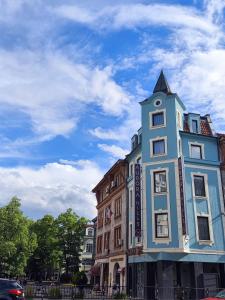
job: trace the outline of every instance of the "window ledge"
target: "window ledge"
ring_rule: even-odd
[[[171,238],[155,238],[154,240],[155,244],[169,244],[171,240],[169,239]]]
[[[157,157],[166,156],[167,154],[168,153],[165,153],[161,154],[152,154],[151,157],[153,158]]]
[[[153,193],[153,196],[161,196],[165,195],[165,196],[169,193],[167,192],[164,192],[160,193]]]
[[[200,240],[198,241],[199,245],[207,245],[211,246],[215,243],[213,241],[209,240]]]
[[[195,196],[193,197],[197,200],[206,200],[209,198],[206,196]]]
[[[166,126],[164,123],[163,125],[151,126],[150,125],[150,129],[154,129],[165,128]]]

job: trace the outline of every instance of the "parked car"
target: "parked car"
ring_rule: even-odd
[[[200,300],[225,300],[225,290],[223,290],[221,291],[214,296],[215,297],[210,297],[202,299]]]
[[[24,300],[24,293],[23,289],[20,285],[16,280],[5,279],[1,279],[0,277],[0,300]]]

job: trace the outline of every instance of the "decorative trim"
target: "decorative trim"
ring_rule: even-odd
[[[174,163],[178,160],[176,159],[170,159],[168,160],[158,161],[150,162],[146,162],[141,165],[143,166],[147,166],[156,165],[160,165],[168,163]]]
[[[187,163],[189,164],[185,164],[185,167],[195,168],[207,170],[212,170],[217,171],[219,167],[211,167],[198,165],[193,164],[195,163],[191,164]]]
[[[177,248],[146,248],[142,250],[144,251],[142,252],[147,253],[155,253],[159,252],[174,253],[188,253],[193,254],[191,253],[202,254],[209,254],[213,255],[214,254],[225,255],[225,251],[213,250],[207,250],[195,249]]]
[[[155,107],[157,107],[161,106],[162,102],[162,100],[160,99],[155,99],[154,104]],[[155,103],[158,101],[160,101],[160,104],[158,105]]]

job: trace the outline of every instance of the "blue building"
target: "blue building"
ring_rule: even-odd
[[[132,151],[127,157],[129,168],[129,176],[127,180],[127,188],[129,201],[128,226],[129,230],[128,255],[128,284],[134,293],[147,299],[154,299],[156,291],[155,287],[160,287],[157,291],[159,299],[174,299],[179,296],[180,287],[185,287],[185,299],[199,299],[204,295],[204,288],[214,289],[225,286],[224,264],[225,260],[224,205],[221,181],[218,139],[212,128],[212,123],[209,115],[201,116],[196,113],[186,113],[184,104],[176,93],[172,93],[163,72],[161,72],[152,95],[141,103],[142,115],[142,127],[132,140]],[[136,196],[135,170],[138,164],[141,166],[139,179],[141,198]],[[139,210],[141,204],[141,232],[137,221]]]

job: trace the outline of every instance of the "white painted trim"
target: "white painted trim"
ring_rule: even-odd
[[[195,249],[179,248],[146,248],[142,250],[144,251],[142,252],[147,253],[158,253],[162,252],[171,253],[179,253],[202,254],[221,255],[225,255],[225,251],[212,250],[208,250],[202,249],[204,250],[199,249]]]
[[[157,136],[156,138],[150,139],[149,144],[150,142],[150,157],[153,158],[157,157],[166,156],[167,154],[167,136],[161,136],[163,137]],[[158,141],[160,140],[164,140],[165,152],[165,153],[154,155],[153,152],[153,142]]]
[[[183,121],[182,118],[181,113],[177,108],[176,113],[176,118],[177,120],[176,124],[177,122],[177,127],[180,129],[182,129],[182,125]],[[179,120],[178,113],[180,117],[180,123]]]
[[[146,199],[146,169],[144,164],[142,165],[143,167],[143,194],[143,213],[142,212],[143,219],[143,227],[142,231],[143,241],[143,247],[146,248],[147,248],[147,231],[148,233],[147,226],[147,211],[146,206],[147,208]]]
[[[204,216],[208,218],[209,231],[210,239],[207,244],[211,244],[210,245],[214,244],[214,238],[213,229],[211,212],[211,208],[209,199],[208,180],[208,175],[204,173],[198,172],[195,173],[191,172],[192,184],[192,190],[194,209],[195,227],[196,235],[196,239],[199,244],[205,244],[205,241],[199,239],[198,222],[197,217],[200,216]],[[195,196],[194,181],[194,176],[203,176],[204,178],[205,190],[206,196],[204,197],[199,196]],[[206,214],[202,212],[197,212],[196,205],[196,200],[197,202],[199,198],[200,199],[207,201],[208,214]]]
[[[150,130],[155,129],[163,128],[166,127],[167,123],[166,122],[166,109],[157,109],[154,111],[149,112],[149,128]],[[164,124],[156,126],[154,126],[152,125],[153,121],[153,115],[156,114],[160,113],[162,112],[163,114]]]
[[[218,187],[219,192],[220,204],[221,214],[223,226],[224,236],[225,234],[225,215],[224,202],[222,189],[221,174],[219,168],[217,171]]]
[[[158,98],[154,100],[154,106],[157,107],[158,107],[162,105],[162,100]],[[160,104],[158,105],[156,105],[156,101],[160,101]]]
[[[168,163],[173,163],[177,161],[177,159],[171,159],[167,160],[159,161],[150,162],[146,162],[141,165],[145,166],[158,165],[160,165]]]
[[[190,158],[202,160],[206,158],[205,157],[204,144],[202,143],[200,143],[196,141],[192,142],[190,141],[188,142],[189,146],[189,156]],[[202,158],[196,158],[192,157],[192,153],[191,148],[192,144],[193,146],[197,146],[201,147],[201,152]]]
[[[156,244],[163,243],[167,243],[171,242],[171,225],[170,206],[170,202],[169,198],[170,194],[169,185],[169,178],[168,173],[169,175],[169,169],[167,168],[156,168],[158,169],[154,169],[150,170],[151,190],[151,194],[152,214],[152,241],[156,243]],[[166,173],[167,193],[165,194],[167,199],[167,209],[165,210],[161,209],[155,210],[154,205],[155,197],[157,197],[155,193],[154,192],[154,172],[158,172],[161,171],[165,171]],[[156,226],[155,221],[155,214],[157,214],[158,213],[167,213],[168,215],[168,226],[169,234],[168,238],[157,238],[155,235],[156,228],[154,227]]]
[[[182,231],[182,224],[181,207],[180,190],[180,186],[178,170],[178,160],[174,163],[175,175],[175,179],[176,191],[176,195],[177,219],[178,232],[179,238],[179,246],[180,248],[184,247],[184,243]],[[185,194],[185,192],[183,193]],[[185,197],[185,195],[183,196]],[[184,174],[183,175],[184,177]],[[187,220],[186,221],[187,223]]]
[[[202,169],[207,170],[212,170],[217,171],[219,168],[219,166],[212,167],[208,166],[204,166],[196,165],[194,163],[192,164],[188,163],[187,165],[185,162],[185,167],[194,168]]]

